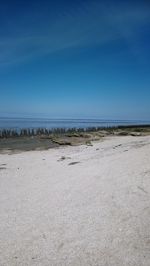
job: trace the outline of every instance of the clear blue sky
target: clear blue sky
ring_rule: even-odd
[[[29,117],[27,116],[58,118],[98,118],[121,119],[141,119],[145,120],[150,119],[150,2],[145,0],[138,1],[126,0],[121,1],[113,0],[98,1],[78,0],[73,1],[61,0],[50,1],[42,0],[13,0],[0,1],[0,116],[18,116]]]

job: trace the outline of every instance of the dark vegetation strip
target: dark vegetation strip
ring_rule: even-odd
[[[114,130],[129,130],[133,129],[137,131],[141,131],[147,128],[148,129],[150,129],[150,125],[131,125],[125,126],[121,125],[123,126],[119,126],[101,127],[97,127],[79,128],[58,128],[48,129],[44,128],[32,129],[22,129],[18,130],[14,129],[1,129],[0,132],[0,138],[2,139],[6,138],[21,137],[43,136],[49,136],[53,134],[56,135],[63,135],[67,133],[72,133],[91,132],[95,132],[103,130],[107,130],[108,132]]]

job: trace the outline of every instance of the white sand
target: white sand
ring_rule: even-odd
[[[0,154],[0,167],[7,167],[0,170],[0,266],[28,265],[53,266],[76,266],[80,265],[87,266],[150,266],[150,136],[145,137],[118,137],[108,138],[102,142],[94,143],[92,147],[83,146],[54,149],[47,151],[35,151],[9,155]],[[59,161],[62,155],[71,158]],[[67,165],[72,162],[81,162],[73,165]]]

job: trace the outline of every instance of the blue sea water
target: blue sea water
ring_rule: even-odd
[[[0,129],[15,129],[17,130],[27,128],[33,129],[40,128],[45,128],[49,129],[58,128],[79,128],[98,127],[106,127],[110,126],[127,125],[137,125],[150,124],[150,121],[121,120],[112,120],[92,119],[48,119],[28,118],[0,118]]]

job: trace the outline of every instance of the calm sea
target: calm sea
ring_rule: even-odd
[[[51,119],[23,118],[0,118],[0,129],[14,129],[31,128],[29,129],[36,128],[45,128],[49,129],[56,128],[79,128],[98,127],[106,127],[110,126],[127,125],[131,125],[150,124],[150,121],[143,121],[115,120],[108,120],[88,119]]]

